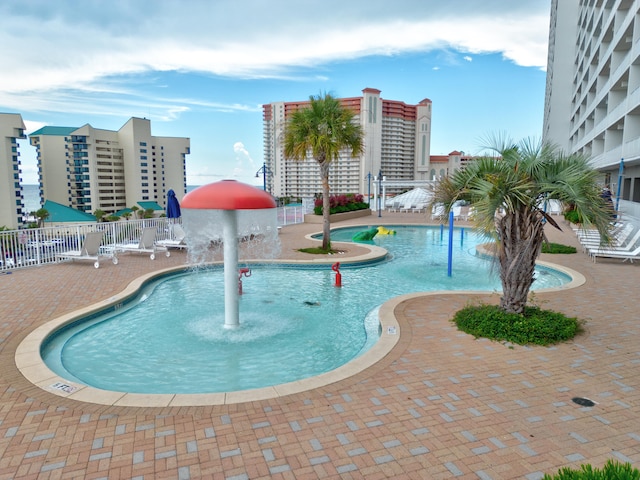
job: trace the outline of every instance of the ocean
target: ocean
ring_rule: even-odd
[[[27,185],[23,184],[22,189],[24,200],[24,213],[28,214],[41,208],[39,193],[39,185]]]

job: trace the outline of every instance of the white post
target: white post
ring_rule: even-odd
[[[225,321],[224,328],[231,329],[235,329],[239,327],[239,303],[238,280],[238,255],[237,218],[236,211],[232,210],[223,210],[223,239],[224,245],[223,249],[224,259],[225,311]]]
[[[381,193],[382,197],[381,206],[381,210],[385,210],[386,189],[386,176],[383,176],[382,179],[382,191]]]
[[[371,210],[377,211],[378,209],[378,197],[380,193],[379,191],[378,193],[378,177],[374,175],[374,181],[373,185],[374,189],[374,203],[373,201],[374,208]]]

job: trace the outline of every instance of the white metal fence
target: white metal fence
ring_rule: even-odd
[[[117,243],[125,243],[139,240],[143,227],[156,227],[156,240],[167,240],[171,234],[170,223],[176,221],[165,217],[160,218],[129,220],[122,220],[115,222],[80,224],[30,229],[0,231],[0,272],[57,262],[56,255],[71,250],[79,250],[86,233],[94,231],[101,231],[105,232],[102,244],[105,250]],[[278,207],[278,225],[283,226],[304,222],[304,212],[302,207]]]

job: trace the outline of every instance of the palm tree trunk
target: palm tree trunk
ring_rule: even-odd
[[[528,210],[524,212],[510,212],[498,221],[498,231],[500,236],[498,250],[498,255],[501,266],[501,280],[503,292],[500,302],[500,307],[507,312],[522,314],[526,305],[529,292],[534,279],[535,260],[539,255],[544,237],[543,225],[539,216],[535,211]]]
[[[326,161],[320,163],[323,203],[323,241],[322,246],[323,250],[327,251],[331,248],[330,233],[330,197],[329,174],[329,165]]]

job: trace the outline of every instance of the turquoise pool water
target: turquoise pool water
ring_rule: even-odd
[[[168,276],[146,286],[136,299],[114,310],[67,327],[47,340],[42,349],[43,360],[57,373],[65,378],[103,389],[142,393],[205,393],[243,390],[285,383],[330,371],[352,360],[373,345],[379,336],[377,308],[391,297],[411,292],[442,290],[500,290],[500,281],[491,271],[491,261],[475,255],[475,244],[483,241],[467,231],[456,230],[454,234],[452,276],[447,275],[448,232],[441,233],[439,228],[396,226],[396,236],[378,236],[372,242],[390,251],[388,258],[381,262],[357,266],[341,266],[342,288],[335,288],[335,274],[329,266],[271,265],[251,265],[252,275],[244,280],[240,305],[241,329],[224,330],[224,290],[222,268],[204,269]],[[534,289],[558,286],[571,280],[565,275],[550,269],[538,269]],[[362,228],[337,230],[332,235],[332,241],[348,240]]]

